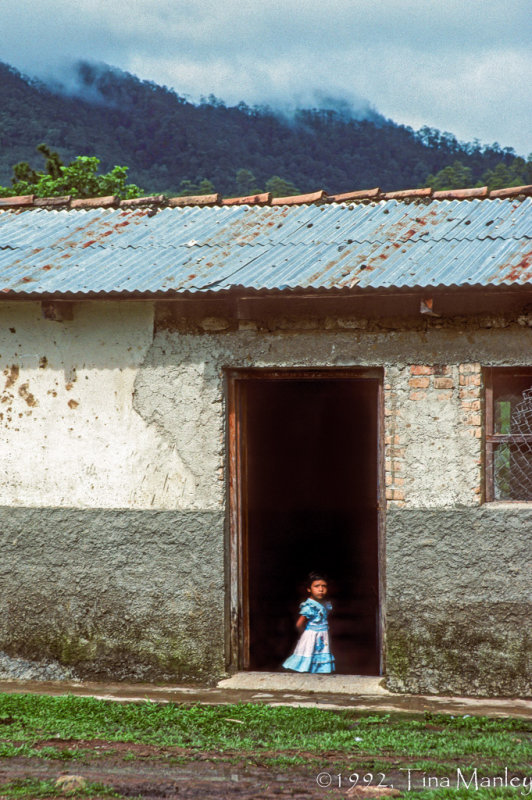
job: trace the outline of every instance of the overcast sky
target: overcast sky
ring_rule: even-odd
[[[275,105],[313,105],[320,94],[343,98],[363,108],[368,102],[385,116],[418,129],[425,124],[455,133],[458,138],[512,146],[523,156],[532,150],[532,52],[530,45],[532,6],[530,0],[88,0],[0,0],[0,58],[25,72],[43,77],[69,69],[67,65],[78,58],[102,61],[172,88],[194,100],[212,93],[227,102],[268,103]]]

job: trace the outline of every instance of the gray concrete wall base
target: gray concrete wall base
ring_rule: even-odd
[[[389,511],[387,523],[387,687],[394,691],[503,696],[528,696],[532,694],[532,659],[531,655],[532,623],[529,582],[530,570],[530,534],[532,530],[532,508],[516,508],[485,506],[447,510],[422,509]]]
[[[7,656],[2,665],[13,664],[14,675],[21,658],[44,664],[52,662],[73,670],[77,677],[94,679],[191,680],[211,681],[224,673],[224,605],[223,512],[136,511],[108,509],[20,508],[0,507],[0,648]]]

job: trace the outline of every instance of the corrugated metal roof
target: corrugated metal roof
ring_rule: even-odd
[[[206,292],[241,288],[249,290],[325,289],[526,285],[532,283],[532,197],[519,201],[515,199],[432,201],[427,204],[405,203],[392,200],[368,204],[341,204],[285,206],[247,206],[164,208],[155,213],[145,209],[33,210],[0,213],[0,288],[4,296],[19,294]]]

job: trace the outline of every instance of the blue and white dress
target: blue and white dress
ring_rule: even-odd
[[[293,653],[283,664],[284,668],[298,672],[321,673],[332,673],[335,668],[335,660],[330,651],[329,637],[327,617],[332,608],[331,602],[325,600],[323,604],[309,597],[300,607],[300,614],[308,619],[307,625],[297,644]]]

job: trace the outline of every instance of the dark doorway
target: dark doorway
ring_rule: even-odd
[[[302,377],[293,372],[289,375],[250,377],[238,381],[241,464],[241,521],[244,558],[242,603],[246,627],[244,665],[254,670],[276,670],[290,653],[297,638],[294,627],[299,603],[305,596],[304,578],[311,569],[325,571],[330,579],[330,595],[334,608],[331,623],[332,647],[340,674],[379,674],[379,650],[378,489],[379,377]]]

